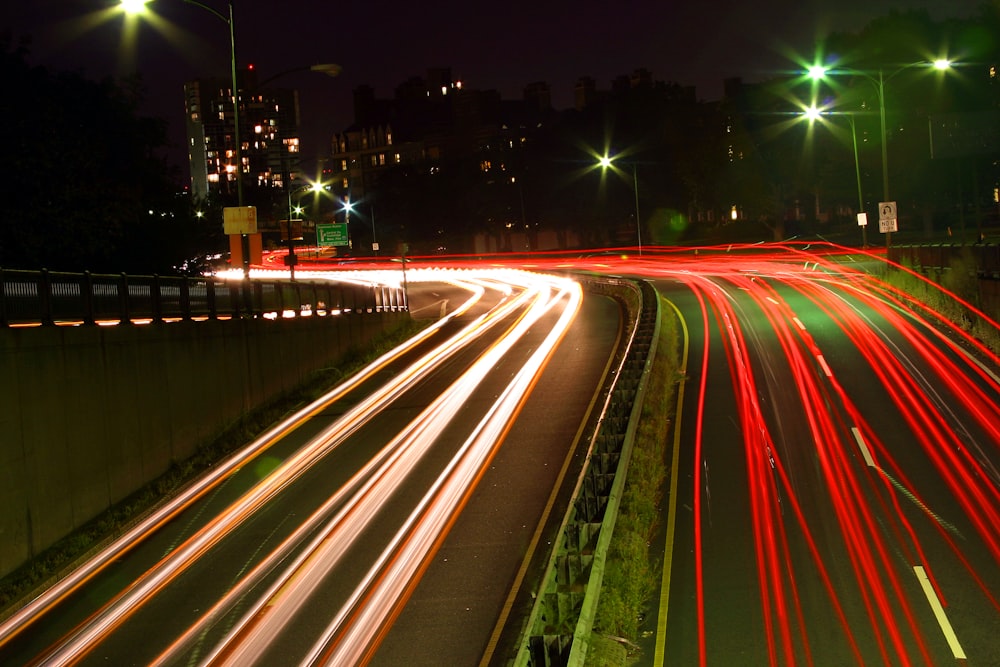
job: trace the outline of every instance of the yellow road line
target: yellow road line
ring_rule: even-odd
[[[654,665],[663,666],[664,660],[667,622],[674,536],[676,522],[677,490],[680,444],[681,420],[687,374],[689,347],[689,334],[686,322],[677,306],[670,299],[665,299],[677,315],[683,331],[684,338],[681,371],[682,375],[677,394],[677,404],[674,428],[674,434],[669,493],[668,516],[664,548],[664,559],[662,571],[658,618],[654,654]]]

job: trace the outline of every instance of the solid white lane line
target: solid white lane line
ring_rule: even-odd
[[[862,436],[858,428],[852,426],[851,431],[855,438],[866,464],[870,467],[875,467],[875,465],[869,449]]]
[[[917,565],[914,570],[920,584],[950,647],[954,656],[958,660],[965,660],[966,656],[936,594],[923,566]]]
[[[832,377],[833,375],[831,370],[827,364],[823,355],[817,355],[817,359],[821,366],[824,372],[827,377]]]

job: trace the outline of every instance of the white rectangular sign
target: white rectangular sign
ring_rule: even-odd
[[[244,206],[242,207],[224,207],[223,211],[224,221],[224,234],[257,234],[257,219],[256,208],[253,206]]]

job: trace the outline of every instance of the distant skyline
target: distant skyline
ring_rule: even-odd
[[[927,10],[933,18],[968,17],[984,6],[1000,12],[1000,0],[826,0],[693,3],[623,1],[615,4],[585,0],[527,1],[481,4],[449,0],[419,4],[373,0],[362,2],[273,5],[234,0],[239,65],[255,64],[261,80],[295,67],[335,62],[344,69],[338,78],[306,72],[289,74],[273,84],[299,89],[304,157],[325,154],[331,134],[347,127],[353,120],[352,91],[361,84],[371,85],[379,98],[390,98],[398,84],[433,67],[447,67],[468,89],[497,89],[505,99],[520,99],[525,85],[538,80],[548,83],[556,109],[571,108],[575,80],[589,75],[605,90],[614,78],[644,67],[658,80],[695,86],[699,100],[719,99],[724,79],[736,76],[755,82],[790,64],[787,53],[808,57],[818,39],[834,31],[854,32],[891,11]],[[92,80],[140,71],[148,93],[142,112],[169,122],[172,160],[186,173],[183,112],[183,83],[191,79],[229,76],[228,26],[202,9],[179,0],[157,0],[149,5],[159,18],[126,25],[116,10],[118,0],[31,0],[5,9],[0,31],[11,33],[15,46],[20,36],[31,35],[30,63],[62,71],[81,71]],[[226,1],[202,0],[225,14]]]

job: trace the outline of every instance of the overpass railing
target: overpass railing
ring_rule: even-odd
[[[123,274],[72,273],[0,269],[0,327],[51,325],[84,325],[197,320],[216,320],[249,317],[282,318],[312,315],[401,311],[408,309],[403,288],[327,281],[311,282],[280,280],[263,280],[235,281],[212,277],[135,276]]]

